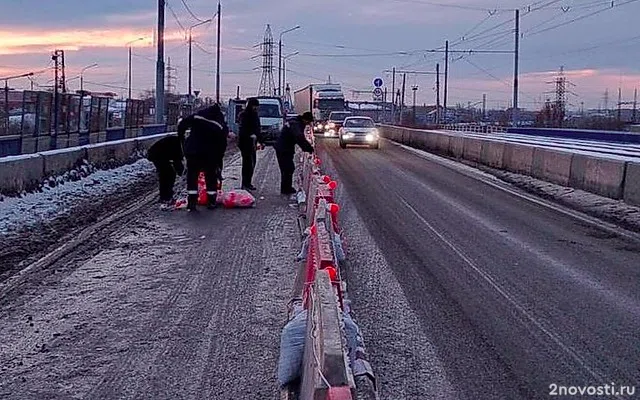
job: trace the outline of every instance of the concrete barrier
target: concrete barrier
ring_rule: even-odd
[[[482,150],[483,140],[479,139],[465,137],[463,141],[463,158],[469,161],[480,162]]]
[[[615,199],[623,199],[626,164],[624,161],[600,158],[577,154],[574,154],[571,163],[569,185],[573,187]]]
[[[0,192],[7,194],[14,194],[19,193],[25,190],[30,190],[38,186],[43,176],[44,166],[44,158],[39,154],[28,154],[30,155],[10,156],[0,158]]]
[[[464,137],[460,136],[451,136],[450,138],[449,149],[449,154],[457,158],[463,158],[464,150]]]
[[[508,143],[505,144],[503,163],[503,167],[508,171],[521,174],[531,175],[532,173],[534,152],[535,148],[531,146],[526,146]]]
[[[40,153],[44,160],[43,172],[45,176],[49,176],[61,174],[74,168],[78,163],[87,158],[87,149],[82,147],[71,148],[49,151]]]
[[[437,133],[436,136],[437,137],[436,150],[439,153],[443,155],[450,155],[450,142],[452,137],[449,135]]]
[[[490,166],[494,168],[503,168],[504,163],[505,143],[495,141],[485,140],[482,144],[480,160],[482,164]]]
[[[112,160],[118,163],[126,163],[131,157],[137,147],[136,140],[126,139],[128,140],[123,140],[104,143],[100,143],[86,146],[87,156],[87,160],[91,163],[99,167],[105,165]]]
[[[565,152],[561,152],[543,148],[535,148],[533,156],[532,175],[537,178],[561,185],[565,186],[569,186],[569,182],[571,170],[571,163],[573,154]]]
[[[624,201],[628,203],[633,205],[640,206],[640,163],[628,163],[626,168],[624,188]]]
[[[300,397],[301,399],[326,400],[331,395],[330,389],[338,389],[345,399],[355,398],[355,382],[348,366],[348,362],[343,351],[346,345],[341,326],[341,315],[338,305],[337,298],[332,287],[328,273],[323,270],[318,270],[315,277],[309,309],[307,324],[307,336],[305,341],[304,360]]]

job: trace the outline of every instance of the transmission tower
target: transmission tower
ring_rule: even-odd
[[[553,105],[547,104],[545,107],[550,115],[548,116],[551,123],[555,126],[562,127],[567,109],[567,95],[570,94],[577,96],[575,93],[568,89],[569,86],[575,86],[575,84],[569,82],[564,74],[564,67],[561,66],[559,73],[555,80],[547,83],[555,85],[555,90],[552,92],[555,93],[555,100]]]
[[[174,73],[176,70],[176,68],[171,66],[171,58],[168,58],[168,63],[166,68],[167,72],[167,76],[166,89],[167,93],[173,93],[176,86],[175,82],[177,79],[176,75]]]
[[[262,74],[258,92],[258,96],[271,96],[275,95],[275,85],[273,71],[274,42],[270,25],[267,25],[265,35],[261,45],[263,62],[262,69]]]
[[[52,59],[54,62],[54,92],[59,93],[65,93],[66,91],[65,61],[65,57],[64,50],[55,50],[52,55]]]

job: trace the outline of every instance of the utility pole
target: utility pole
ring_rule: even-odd
[[[638,94],[637,87],[634,91],[633,111],[632,118],[632,122],[635,124],[637,121],[637,96]]]
[[[131,45],[129,45],[128,52],[128,99],[132,99],[132,49]]]
[[[485,94],[483,94],[482,107],[482,118],[483,122],[486,121],[486,105],[487,95]]]
[[[210,22],[214,19],[211,18],[204,21],[202,21],[189,27],[188,38],[188,44],[189,48],[188,53],[188,94],[189,104],[191,105],[193,104],[192,99],[192,41],[192,30],[197,27]]]
[[[419,88],[418,85],[414,85],[412,86],[413,96],[413,125],[415,128],[416,124],[416,97],[418,89]]]
[[[519,37],[520,33],[519,22],[520,18],[519,9],[515,9],[515,40],[514,63],[514,73],[513,96],[513,111],[512,115],[513,121],[513,126],[517,126],[519,122],[518,96],[519,84],[518,80],[519,60]]]
[[[236,100],[239,100],[240,98],[240,87],[238,84],[237,89]]]
[[[436,124],[440,125],[440,67],[438,62],[436,65]]]
[[[619,86],[618,93],[618,102],[617,115],[617,119],[619,123],[621,120],[621,114],[622,100],[621,89]]]
[[[188,104],[192,104],[191,95],[192,97],[192,30],[193,26],[189,28],[188,41],[188,48],[189,46],[188,53]]]
[[[392,71],[392,97],[391,114],[391,118],[392,124],[395,123],[395,89],[396,71],[395,67],[393,67]]]
[[[164,80],[164,72],[165,68],[164,63],[164,39],[165,17],[165,0],[158,0],[158,6],[157,53],[156,78],[156,97],[155,108],[156,124],[164,124],[165,103]]]
[[[400,111],[400,123],[402,126],[403,119],[403,115],[405,103],[405,89],[406,77],[406,73],[403,73],[402,89]]]
[[[218,17],[217,32],[217,55],[216,78],[216,103],[220,104],[220,95],[221,77],[220,72],[221,50],[221,4],[218,0],[218,6],[217,13]]]
[[[449,42],[448,39],[445,43],[445,61],[444,84],[444,98],[443,102],[444,114],[444,122],[446,125],[447,119],[447,108],[448,86],[448,76],[449,54]]]

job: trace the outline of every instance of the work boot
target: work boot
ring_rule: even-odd
[[[217,208],[217,195],[208,195],[208,202],[207,207],[209,210],[213,210]]]
[[[190,211],[196,211],[197,207],[198,197],[198,195],[188,195],[187,204],[187,210]]]

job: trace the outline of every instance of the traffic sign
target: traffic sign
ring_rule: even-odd
[[[290,103],[287,101],[285,101],[283,105],[286,110],[288,110],[290,107]]]
[[[198,97],[201,92],[200,90],[194,90],[194,92],[193,92],[196,98]]]
[[[374,86],[377,88],[379,88],[383,86],[383,82],[382,78],[376,78],[373,82]]]
[[[376,101],[382,101],[383,97],[383,93],[382,89],[378,87],[373,90],[373,100]]]

